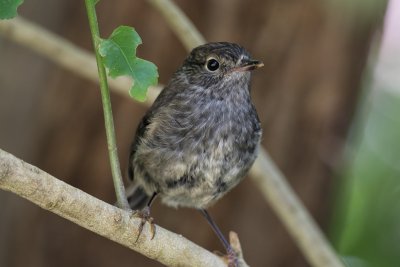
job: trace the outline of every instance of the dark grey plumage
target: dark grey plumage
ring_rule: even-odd
[[[205,44],[194,49],[173,76],[140,123],[131,150],[129,160],[129,176],[139,186],[129,200],[133,209],[142,208],[155,192],[162,200],[168,206],[204,209],[213,204],[242,180],[255,160],[261,136],[261,129],[258,117],[250,98],[250,70],[262,66],[262,62],[251,60],[248,52],[239,45],[225,42]]]

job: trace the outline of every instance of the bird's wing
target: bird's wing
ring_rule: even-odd
[[[146,128],[150,123],[151,112],[148,112],[143,118],[138,126],[133,143],[131,145],[129,157],[128,168],[128,176],[131,181],[133,181],[134,176],[133,169],[133,159],[137,150],[140,140],[145,134],[146,130]]]
[[[172,87],[168,84],[162,91],[146,114],[142,119],[136,131],[135,137],[130,149],[128,168],[128,177],[132,182],[134,178],[134,172],[133,160],[139,144],[141,139],[145,136],[147,130],[147,126],[151,123],[151,119],[157,114],[159,109],[166,105],[168,105],[175,95],[175,91],[170,89]]]

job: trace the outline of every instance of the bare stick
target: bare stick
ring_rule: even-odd
[[[193,243],[180,235],[171,232],[157,225],[157,233],[153,240],[149,240],[151,234],[147,223],[137,243],[135,243],[140,219],[134,217],[128,212],[106,203],[82,191],[67,184],[62,181],[0,149],[0,189],[12,192],[34,203],[39,206],[60,216],[93,232],[160,262],[168,266],[207,266],[227,267],[221,258]]]
[[[281,219],[311,265],[321,267],[339,267],[343,265],[317,225],[285,179],[283,175],[265,151],[260,151],[259,157],[250,171],[251,176],[258,186],[269,203]]]

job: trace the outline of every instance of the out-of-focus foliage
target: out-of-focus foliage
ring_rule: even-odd
[[[354,128],[354,134],[351,138],[349,146],[349,163],[342,176],[342,183],[338,191],[338,207],[333,226],[333,238],[339,253],[344,255],[347,266],[388,267],[400,266],[400,107],[400,37],[397,33],[400,21],[386,19],[383,41],[377,62],[373,72],[371,82],[366,86],[371,89],[361,108],[359,120]],[[398,19],[400,11],[400,4],[390,6],[389,15]]]
[[[341,200],[341,211],[335,227],[338,235],[337,246],[340,254],[355,256],[368,263],[368,265],[359,263],[355,265],[349,264],[351,266],[394,267],[400,262],[400,231],[399,227],[400,223],[400,110],[400,97],[385,91],[379,91],[373,97],[374,99],[362,133],[354,138],[354,142],[359,144],[355,149],[354,159],[349,168],[344,175],[340,194]]]

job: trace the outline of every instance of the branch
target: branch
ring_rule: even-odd
[[[169,266],[207,266],[226,267],[224,261],[212,253],[191,242],[182,236],[171,232],[159,226],[156,229],[157,233],[152,241],[150,238],[150,231],[146,225],[137,243],[135,243],[140,219],[132,216],[130,212],[115,207],[61,181],[36,167],[29,164],[0,149],[0,189],[12,192],[34,203],[39,206],[91,231],[113,241]]]
[[[250,175],[261,190],[265,199],[269,202],[284,224],[293,238],[312,266],[317,267],[342,267],[343,265],[335,253],[333,249],[321,232],[314,221],[288,184],[285,178],[270,159],[265,151],[261,150],[258,158],[250,171]],[[0,25],[0,33],[9,38],[32,49],[80,75],[97,82],[97,77],[94,57],[69,43],[69,42],[39,27],[33,25],[21,19],[16,18],[9,21],[3,21]],[[126,89],[131,85],[118,80],[110,80],[111,88],[127,97]],[[145,104],[149,107],[153,100],[160,90],[150,90],[150,95],[149,100]],[[185,31],[180,31],[176,29],[174,31],[182,41],[185,37]],[[188,48],[203,43],[203,41],[197,41],[184,45]],[[167,2],[164,0],[149,0],[150,3],[158,2],[158,5]],[[178,13],[164,12],[163,16],[171,16],[168,14],[173,14],[178,17],[182,12]],[[89,69],[96,74],[93,79],[93,74],[88,75]],[[176,19],[184,24],[187,19]],[[92,67],[85,64],[92,60]],[[85,68],[80,68],[80,64],[86,66]],[[187,25],[182,28],[189,28],[191,25]],[[86,55],[85,61],[81,55]],[[164,5],[168,9],[171,5]],[[167,4],[172,4],[169,0]],[[169,26],[174,27],[173,23]],[[38,43],[34,42],[38,39]]]
[[[295,193],[287,182],[284,176],[270,158],[266,151],[261,150],[257,159],[254,165],[250,171],[250,175],[258,186],[266,199],[275,211],[280,219],[284,222],[285,226],[312,266],[325,267],[341,267],[344,265],[337,256],[329,243],[319,228]]]

